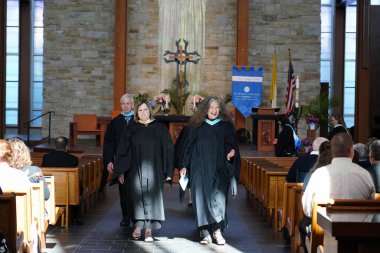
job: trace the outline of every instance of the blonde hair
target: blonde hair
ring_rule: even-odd
[[[5,162],[9,164],[11,160],[12,154],[12,150],[10,145],[6,140],[0,139],[0,162]]]
[[[7,142],[9,143],[11,147],[13,152],[12,153],[11,159],[10,166],[14,168],[20,169],[25,166],[28,166],[32,164],[29,147],[27,147],[23,141],[17,138],[12,138]]]

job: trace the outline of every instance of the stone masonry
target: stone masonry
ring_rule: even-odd
[[[106,0],[93,1],[87,0],[75,1],[45,0],[44,19],[44,76],[43,111],[53,110],[56,114],[52,120],[52,132],[53,138],[60,135],[69,136],[69,123],[74,113],[95,113],[100,116],[110,116],[113,107],[114,20],[114,1]],[[291,49],[295,74],[300,77],[300,104],[305,103],[319,91],[320,41],[320,0],[251,0],[249,13],[250,17],[249,38],[249,65],[264,67],[264,86],[263,101],[268,103],[272,71],[272,60],[274,49],[277,49],[277,67],[278,105],[283,109],[285,101],[288,64],[288,49]],[[153,96],[159,93],[157,81],[160,77],[160,62],[163,56],[158,50],[159,9],[158,0],[128,0],[128,48],[127,52],[128,68],[127,72],[128,84],[128,92],[136,94],[146,92]],[[231,67],[235,64],[236,46],[236,0],[206,0],[206,37],[205,54],[202,59],[203,77],[203,89],[210,95],[223,96],[231,91]],[[45,121],[43,132],[47,131]]]

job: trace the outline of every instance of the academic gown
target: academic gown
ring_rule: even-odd
[[[225,121],[221,121],[212,126],[205,122],[197,127],[188,129],[183,145],[184,145],[183,153],[180,159],[180,168],[186,167],[188,169],[191,183],[191,190],[193,206],[197,220],[197,226],[200,227],[225,221],[226,213],[226,204],[229,187],[230,177],[234,175],[234,166],[228,166],[227,155],[234,147],[236,141],[235,139],[234,128],[231,122]]]
[[[348,133],[347,129],[342,125],[338,124],[334,127],[333,127],[329,133],[327,138],[331,141],[334,136],[339,133]]]
[[[150,228],[155,229],[160,228],[160,223],[165,220],[162,191],[164,180],[166,176],[172,177],[173,171],[173,144],[167,127],[159,122],[154,121],[146,125],[140,123],[136,123],[132,125],[130,131],[126,131],[121,140],[117,152],[115,162],[115,170],[113,177],[116,181],[118,176],[125,172],[125,184],[127,184],[128,203],[129,217],[136,221],[144,221],[149,220],[153,221]]]
[[[295,146],[293,133],[293,129],[290,126],[286,125],[282,127],[282,130],[279,135],[277,139],[277,143],[275,146],[275,155],[279,157],[290,156],[294,156],[296,151]]]
[[[134,120],[133,121],[134,116],[132,115],[127,123],[125,116],[120,114],[111,121],[107,128],[104,139],[103,152],[103,171],[99,191],[102,191],[104,186],[107,182],[108,174],[107,166],[110,162],[114,162],[114,159],[116,154],[116,150],[118,146],[122,136],[124,134],[124,130],[127,131],[129,127],[133,124]]]

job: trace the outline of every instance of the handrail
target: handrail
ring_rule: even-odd
[[[44,113],[37,117],[23,124],[24,127],[27,127],[28,131],[27,129],[28,136],[27,134],[27,142],[29,147],[30,141],[30,133],[31,123],[36,120],[46,115],[47,114],[49,114],[48,131],[48,139],[50,144],[51,134],[51,116],[56,114],[55,113],[54,111],[49,111],[45,113]]]

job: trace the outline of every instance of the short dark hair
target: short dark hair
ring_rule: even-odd
[[[334,136],[331,141],[331,150],[333,157],[349,157],[351,153],[351,147],[352,149],[354,144],[351,135],[345,132],[341,133],[339,133]]]
[[[68,139],[66,137],[62,136],[58,137],[55,140],[55,145],[56,149],[62,149],[60,150],[64,149],[62,150],[66,149],[67,145],[68,147]]]
[[[374,160],[379,161],[380,159],[380,140],[374,140],[370,146],[370,148],[369,149]]]

